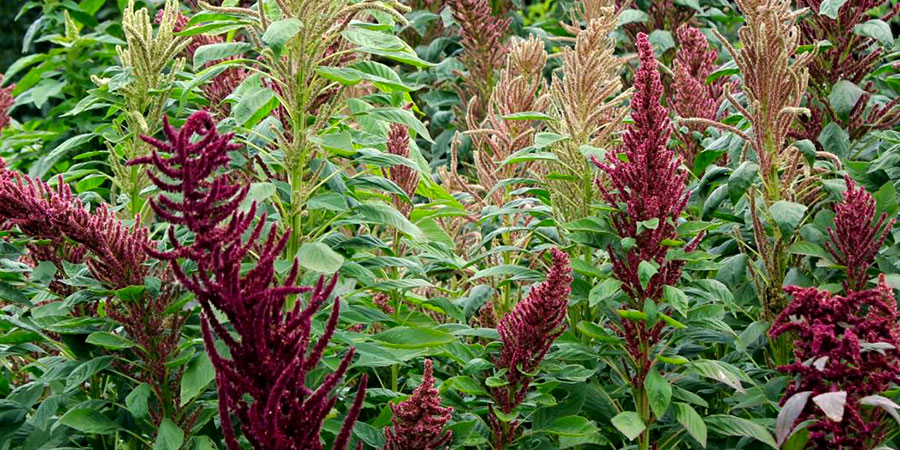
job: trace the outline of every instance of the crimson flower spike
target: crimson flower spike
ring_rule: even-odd
[[[546,279],[542,282],[532,287],[525,299],[517,304],[515,308],[501,319],[497,329],[503,346],[495,363],[498,368],[505,369],[508,383],[504,386],[491,389],[492,397],[502,412],[508,414],[514,410],[524,399],[532,379],[531,373],[536,370],[556,338],[566,330],[565,320],[568,309],[568,300],[571,290],[570,285],[572,281],[568,255],[560,250],[553,247],[550,251],[553,263]],[[499,419],[490,404],[489,424],[495,437],[495,448],[503,449],[511,442],[519,425],[517,421],[507,424]]]
[[[397,404],[389,404],[393,413],[392,426],[385,428],[386,444],[383,450],[435,450],[444,446],[452,440],[452,432],[443,430],[451,418],[452,407],[441,407],[441,397],[438,391],[434,388],[433,365],[432,360],[425,360],[425,370],[422,383],[407,400]]]
[[[525,299],[517,304],[513,311],[503,317],[497,327],[503,345],[497,364],[502,369],[507,369],[506,376],[510,384],[495,390],[494,396],[505,413],[510,412],[523,400],[531,380],[525,373],[532,372],[536,369],[554,341],[566,328],[565,318],[568,310],[568,301],[572,279],[568,255],[555,248],[550,250],[553,260],[553,264],[545,280],[532,288]]]
[[[710,84],[706,84],[706,78],[716,69],[717,52],[709,46],[707,39],[699,29],[686,24],[678,28],[677,32],[679,47],[674,64],[674,81],[673,85],[675,97],[672,107],[677,116],[688,118],[700,118],[710,120],[716,120],[724,88],[725,78],[720,78]],[[677,132],[677,137],[682,141],[681,154],[689,167],[693,167],[694,160],[702,148],[696,138],[691,135],[695,132],[703,133],[707,125],[688,124],[688,133]]]
[[[68,185],[59,177],[55,189],[42,180],[4,169],[5,163],[0,163],[0,229],[6,230],[16,227],[31,238],[48,241],[47,245],[32,244],[28,246],[33,261],[49,261],[62,271],[62,262],[85,262],[94,277],[110,289],[119,289],[132,285],[142,285],[149,270],[144,265],[147,258],[144,248],[149,242],[147,229],[139,227],[127,227],[107,207],[103,206],[92,212],[81,201],[73,195]]]
[[[776,318],[769,333],[772,339],[789,332],[794,339],[794,362],[777,369],[796,377],[786,390],[782,403],[797,393],[808,393],[811,397],[832,392],[846,392],[845,410],[840,421],[825,417],[811,405],[805,408],[795,422],[799,423],[810,421],[808,448],[816,450],[847,449],[868,449],[884,442],[891,428],[884,426],[884,421],[894,422],[881,408],[861,408],[861,401],[873,395],[879,395],[900,382],[900,327],[898,323],[897,304],[891,288],[882,274],[876,287],[872,289],[848,292],[846,296],[840,296],[815,288],[786,287],[784,291],[793,296],[793,300]],[[884,344],[876,349],[866,349],[866,345]]]
[[[254,449],[277,450],[321,450],[320,428],[338,399],[333,394],[348,369],[354,353],[352,349],[343,357],[336,371],[326,376],[315,390],[306,387],[306,376],[318,366],[338,323],[340,304],[336,297],[323,333],[316,341],[311,337],[312,318],[332,295],[337,280],[336,276],[327,282],[322,276],[315,287],[296,286],[300,265],[295,261],[287,277],[279,284],[275,272],[275,263],[286,245],[288,234],[278,237],[274,225],[263,235],[266,220],[263,214],[254,225],[256,205],[244,214],[238,210],[247,194],[247,187],[231,183],[225,175],[216,173],[229,162],[229,152],[240,147],[231,143],[232,134],[219,135],[211,115],[202,111],[193,114],[179,131],[164,121],[165,141],[142,137],[156,149],[150,156],[134,160],[129,164],[151,164],[159,173],[149,173],[150,178],[163,193],[181,194],[178,201],[163,195],[151,201],[152,210],[171,224],[183,226],[194,234],[193,241],[184,245],[177,238],[173,227],[168,228],[172,250],[167,252],[153,251],[159,258],[169,260],[178,280],[197,297],[204,314],[201,323],[204,342],[215,369],[219,392],[219,409],[225,442],[229,450],[241,449],[232,422],[232,413],[239,419],[241,432]],[[364,400],[366,379],[363,375],[353,403],[332,448],[344,450]],[[288,297],[306,293],[310,295],[306,307],[285,308]],[[197,263],[197,272],[188,275],[177,262],[182,257]],[[253,268],[242,274],[242,263],[250,256],[251,250],[258,255]],[[229,348],[230,360],[219,353],[215,341],[216,336]],[[215,313],[215,309],[222,312],[234,331],[233,335]]]
[[[0,131],[11,123],[11,119],[9,115],[9,111],[15,103],[15,99],[11,92],[16,88],[14,84],[4,87],[0,87]],[[3,76],[0,74],[0,85],[2,85],[3,80]]]
[[[610,250],[614,276],[623,283],[622,287],[633,301],[640,302],[647,298],[657,300],[662,296],[663,285],[673,285],[681,275],[682,261],[666,260],[665,256],[669,247],[662,245],[663,241],[677,238],[676,224],[689,198],[686,188],[687,173],[680,168],[682,162],[673,151],[666,147],[673,128],[667,111],[661,104],[663,88],[653,50],[646,34],[640,33],[636,43],[640,59],[640,66],[635,76],[631,113],[633,123],[627,127],[620,152],[608,151],[604,163],[594,158],[594,163],[604,172],[606,181],[598,178],[597,185],[605,203],[621,208],[612,214],[612,222],[621,238],[634,238],[635,243],[622,258]],[[642,261],[652,261],[660,266],[645,288],[639,281],[638,267]],[[639,224],[657,220],[656,228],[639,230]],[[686,252],[693,250],[701,239],[701,234],[685,247]],[[624,154],[625,158],[619,159],[619,153]]]
[[[875,200],[864,188],[857,185],[849,176],[844,176],[847,188],[842,202],[835,206],[835,227],[827,229],[832,242],[825,242],[826,249],[847,272],[847,278],[843,283],[846,293],[864,288],[867,281],[867,272],[880,248],[895,223],[895,219],[887,220],[887,214],[883,213],[879,219],[875,222]]]
[[[389,168],[389,178],[403,190],[411,200],[414,195],[418,182],[418,173],[413,169],[405,165],[397,164]],[[408,158],[410,141],[408,129],[404,126],[399,124],[391,124],[387,145],[388,153]],[[408,202],[403,201],[394,194],[394,203],[405,216],[408,216],[412,208],[412,204]]]

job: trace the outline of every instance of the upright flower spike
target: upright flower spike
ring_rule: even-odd
[[[470,102],[468,106],[477,123],[484,119],[488,100],[495,82],[494,69],[503,65],[503,58],[506,52],[504,40],[508,33],[511,18],[499,18],[494,16],[490,2],[486,0],[452,0],[448,3],[452,9],[454,18],[459,26],[460,44],[464,48],[460,60],[469,72],[463,83],[464,94],[461,98],[478,98],[474,102]]]
[[[451,418],[452,407],[441,407],[441,397],[438,391],[434,387],[433,364],[431,360],[425,360],[425,370],[422,383],[407,400],[396,404],[389,404],[393,413],[392,426],[385,428],[386,445],[383,450],[437,450],[452,441],[452,432],[443,430]]]
[[[568,298],[571,291],[570,285],[572,281],[568,255],[560,250],[555,248],[550,250],[553,262],[545,280],[531,288],[526,299],[518,303],[511,313],[504,316],[497,327],[503,346],[497,363],[500,368],[507,369],[506,375],[509,385],[494,390],[494,396],[504,412],[508,413],[523,400],[531,379],[527,374],[536,369],[554,341],[566,328],[565,320],[568,309]]]
[[[701,118],[712,121],[717,119],[719,108],[722,102],[724,79],[720,78],[711,84],[706,84],[706,79],[715,69],[717,52],[709,46],[707,39],[699,29],[684,24],[677,31],[679,45],[674,64],[674,82],[675,100],[671,106],[678,117],[693,118]],[[706,128],[704,124],[688,124],[686,133],[675,130],[681,143],[681,155],[688,167],[692,168],[696,156],[703,149],[693,133],[703,133]]]
[[[664,285],[673,285],[681,275],[682,262],[665,259],[669,247],[662,245],[664,240],[677,238],[675,226],[687,202],[686,173],[680,169],[681,161],[667,145],[672,128],[667,111],[661,104],[663,89],[652,47],[646,34],[640,33],[637,42],[640,59],[640,67],[635,76],[631,115],[634,123],[627,128],[621,150],[608,152],[605,162],[594,160],[605,175],[605,180],[597,179],[597,185],[605,202],[620,209],[612,214],[613,223],[621,238],[633,238],[636,242],[623,258],[610,251],[615,278],[623,282],[623,289],[635,303],[648,298],[656,301],[660,299]],[[641,261],[651,261],[659,266],[657,273],[644,285],[639,281],[638,269]],[[655,227],[642,227],[649,221],[655,223]],[[694,241],[687,250],[694,248]],[[618,153],[625,154],[620,160]]]
[[[570,137],[550,147],[560,162],[550,164],[544,178],[548,184],[555,214],[558,222],[565,223],[586,217],[591,213],[591,205],[597,200],[591,164],[584,156],[583,149],[591,147],[606,149],[614,146],[628,110],[623,106],[630,94],[623,87],[620,75],[624,61],[615,55],[616,41],[612,36],[620,17],[609,1],[590,1],[582,3],[573,9],[571,24],[561,24],[574,38],[574,47],[566,47],[560,52],[561,74],[554,77],[551,85],[549,114],[557,120],[547,124],[553,132]]]
[[[839,420],[826,416],[811,401],[802,411],[796,423],[810,420],[808,448],[816,450],[871,450],[884,443],[893,421],[882,408],[862,408],[865,404],[900,382],[900,326],[898,322],[897,304],[892,289],[881,274],[877,288],[852,292],[845,296],[837,296],[819,289],[790,286],[784,289],[795,298],[777,317],[769,334],[772,339],[786,334],[794,338],[794,361],[777,369],[797,377],[785,392],[783,403],[798,393],[813,398],[819,394],[846,392],[844,410]]]
[[[389,178],[405,192],[411,201],[404,201],[395,195],[394,198],[394,203],[405,216],[409,216],[413,206],[411,202],[417,188],[419,177],[418,173],[412,168],[401,164],[392,166],[389,170]],[[410,142],[408,129],[404,126],[399,124],[391,124],[387,145],[388,153],[404,157],[409,157],[409,148]]]
[[[152,251],[156,256],[169,261],[179,281],[196,296],[204,313],[201,320],[203,338],[216,372],[219,397],[219,409],[225,443],[230,450],[241,449],[231,419],[232,412],[239,420],[242,432],[253,448],[269,450],[321,450],[320,429],[337,400],[333,393],[346,372],[354,353],[352,349],[342,358],[335,372],[325,376],[314,390],[306,387],[306,376],[318,366],[338,323],[340,302],[337,297],[320,339],[312,340],[312,318],[332,295],[337,277],[327,282],[323,276],[314,288],[295,285],[300,268],[296,260],[286,278],[280,284],[276,277],[275,263],[285,246],[288,235],[278,237],[273,224],[264,240],[265,214],[254,225],[256,204],[246,213],[238,210],[247,193],[247,187],[230,183],[225,175],[215,173],[229,162],[228,152],[239,147],[230,143],[232,135],[219,135],[211,116],[205,112],[196,112],[188,119],[180,131],[173,128],[165,120],[163,128],[167,141],[143,137],[155,149],[150,156],[135,160],[130,164],[152,164],[158,171],[149,177],[163,193],[180,195],[178,200],[162,195],[150,203],[160,217],[174,225],[182,225],[193,233],[193,242],[186,244],[177,239],[174,227],[168,228],[172,250],[167,252]],[[364,399],[366,378],[362,376],[353,404],[331,448],[344,450]],[[285,308],[287,297],[310,293],[305,307]],[[192,260],[198,265],[196,273],[186,274],[177,261],[181,258]],[[227,346],[231,359],[227,359],[217,351],[214,335]],[[242,273],[242,264],[252,253],[257,255],[253,269]],[[221,311],[234,333],[230,332],[214,310]],[[245,242],[241,237],[246,233],[250,236]],[[165,159],[160,152],[171,155]]]
[[[527,374],[535,371],[555,340],[566,328],[566,318],[572,279],[568,255],[559,249],[554,248],[550,250],[552,258],[552,265],[544,281],[532,287],[525,299],[517,304],[513,311],[502,317],[497,328],[503,345],[499,357],[496,362],[497,367],[506,371],[505,377],[508,383],[504,386],[491,389],[492,397],[503,413],[510,413],[523,401],[531,382],[532,376]],[[506,424],[490,413],[489,418],[496,442],[495,448],[502,449],[511,441],[518,423]]]
[[[15,88],[15,84],[4,87],[0,87],[0,132],[10,124],[11,120],[9,115],[9,111],[15,103],[15,99],[12,95],[12,92]],[[0,75],[0,86],[2,86],[4,76]]]
[[[857,185],[849,176],[844,176],[847,188],[842,202],[835,206],[835,227],[827,230],[832,241],[825,243],[826,249],[847,272],[847,278],[843,283],[846,292],[850,293],[863,289],[867,281],[866,273],[896,220],[888,221],[886,212],[875,222],[875,200],[864,188]]]

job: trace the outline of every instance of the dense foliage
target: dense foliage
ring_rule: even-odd
[[[896,226],[900,183],[900,2],[893,0],[402,0],[33,0],[3,3],[0,97],[0,449],[306,450],[799,449],[880,450],[900,448],[900,226]]]

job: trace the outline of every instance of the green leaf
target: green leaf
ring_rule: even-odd
[[[120,430],[120,426],[115,422],[105,416],[95,409],[81,408],[70,410],[60,418],[60,422],[67,426],[83,433],[104,435],[109,434],[113,434]]]
[[[653,276],[657,274],[658,270],[658,265],[653,262],[649,261],[640,261],[638,268],[638,277],[641,284],[644,289],[646,289]]]
[[[708,197],[702,206],[701,217],[704,220],[708,220],[724,201],[729,198],[729,189],[727,184],[717,187]]]
[[[135,418],[140,419],[145,417],[149,414],[148,403],[149,398],[152,393],[152,387],[146,383],[142,383],[132,390],[127,396],[125,400],[127,409]]]
[[[457,341],[456,337],[452,335],[436,329],[415,327],[400,326],[392,328],[383,332],[374,335],[373,339],[391,347],[415,349],[420,348],[438,347],[448,343]]]
[[[235,107],[232,114],[238,126],[252,127],[279,106],[279,100],[273,90],[266,88],[262,88],[243,96]]]
[[[434,142],[429,133],[426,126],[410,111],[398,108],[379,108],[367,111],[367,114],[389,122],[405,125],[414,130],[416,134],[432,144]]]
[[[755,343],[769,328],[769,322],[764,320],[758,321],[751,324],[739,335],[735,345],[736,349],[740,352],[745,352],[751,344]]]
[[[667,285],[664,285],[663,290],[663,297],[667,302],[670,305],[683,316],[687,317],[688,305],[688,297],[683,291],[676,287]]]
[[[262,37],[262,41],[276,52],[276,54],[281,52],[282,47],[290,40],[296,36],[302,28],[303,24],[299,19],[291,17],[272,22],[266,30]]]
[[[603,327],[587,321],[580,321],[576,327],[584,335],[603,343],[615,343],[619,342],[619,338],[611,334]]]
[[[831,92],[828,97],[829,103],[835,111],[841,118],[846,119],[865,92],[854,83],[847,80],[839,80],[833,87]]]
[[[410,236],[414,239],[419,240],[424,238],[422,231],[412,223],[404,216],[392,207],[382,203],[364,203],[356,206],[356,211],[369,221],[374,223],[393,227]]]
[[[745,391],[741,383],[741,378],[735,372],[740,370],[722,361],[710,360],[698,360],[689,363],[688,367],[693,372],[698,373],[703,376],[716,380],[733,388],[739,392],[744,393]]]
[[[111,365],[111,364],[115,357],[107,355],[108,356],[101,356],[85,362],[80,365],[69,374],[66,380],[66,390],[70,391],[78,387],[92,376],[98,373]]]
[[[806,206],[798,203],[781,200],[772,204],[770,208],[770,212],[775,223],[781,231],[784,236],[792,236],[794,231],[804,218],[807,208]]]
[[[878,40],[883,46],[890,46],[893,42],[894,38],[889,24],[879,19],[872,19],[862,24],[856,25],[853,30],[856,34]]]
[[[620,13],[619,17],[619,21],[618,25],[621,26],[633,23],[641,23],[646,22],[650,19],[649,15],[645,12],[640,10],[634,9],[625,9]]]
[[[152,450],[179,450],[184,442],[184,431],[170,419],[167,417],[162,420],[157,433],[157,437]]]
[[[597,427],[587,419],[580,416],[573,415],[556,418],[547,428],[542,430],[551,434],[565,436],[585,436],[597,433]]]
[[[834,20],[836,19],[840,9],[848,0],[825,0],[820,4],[818,14],[828,17]]]
[[[85,342],[109,349],[118,350],[133,347],[135,344],[129,340],[120,336],[107,332],[100,331],[89,334]]]
[[[338,271],[344,262],[344,258],[327,245],[321,242],[309,242],[302,245],[298,251],[296,256],[299,261],[299,264],[305,268],[324,274],[332,274]]]
[[[200,352],[188,363],[181,381],[180,394],[180,401],[182,406],[186,404],[202,392],[215,378],[215,370],[209,357],[206,352]]]
[[[637,412],[631,411],[626,411],[620,413],[610,420],[617,430],[618,430],[630,440],[636,439],[646,428],[646,426]]]
[[[28,173],[32,178],[43,178],[50,169],[63,157],[72,150],[90,141],[96,135],[93,133],[86,133],[74,136],[68,139],[48,153],[44,154],[38,161],[31,166]]]
[[[617,293],[621,291],[621,282],[613,278],[608,278],[592,288],[588,295],[589,301],[589,306],[593,307],[605,301]]]
[[[883,185],[879,189],[873,196],[876,202],[876,217],[880,217],[882,214],[886,214],[890,218],[895,217],[898,213],[898,198],[896,190],[892,182],[888,181]]]
[[[664,416],[670,404],[672,396],[672,388],[669,382],[666,378],[659,374],[658,370],[654,367],[649,372],[644,381],[644,387],[647,393],[650,406],[655,416],[659,418]]]
[[[494,265],[478,271],[469,279],[472,281],[487,277],[503,277],[510,281],[517,281],[521,280],[530,281],[538,281],[543,279],[544,275],[542,272],[515,265]]]
[[[811,256],[822,258],[829,258],[830,256],[822,246],[808,241],[797,241],[788,248],[789,253],[793,254]]]
[[[205,45],[198,47],[194,54],[193,61],[194,71],[200,70],[209,63],[227,59],[244,53],[252,49],[252,44],[245,42],[225,42]]]
[[[0,300],[10,301],[21,305],[32,306],[30,300],[15,287],[5,282],[0,281]]]
[[[729,177],[727,184],[728,194],[733,204],[735,205],[757,178],[759,167],[757,163],[750,161],[744,161]]]
[[[817,139],[818,142],[822,145],[825,150],[842,158],[847,158],[851,144],[849,134],[844,130],[836,122],[831,122],[822,130]]]
[[[676,402],[674,406],[676,420],[687,430],[688,434],[698,442],[702,447],[706,448],[707,436],[707,427],[703,420],[693,407],[685,403]]]
[[[488,393],[482,386],[482,385],[473,379],[467,376],[456,376],[446,380],[441,386],[441,390],[448,389],[454,389],[470,395],[487,395]]]
[[[501,118],[505,120],[512,120],[516,121],[523,120],[544,120],[553,121],[557,120],[554,117],[544,113],[532,111],[528,111],[524,112],[519,112],[503,115]]]
[[[704,419],[710,430],[715,434],[723,436],[731,436],[746,437],[755,439],[775,449],[779,449],[770,431],[763,426],[749,420],[734,416],[717,414],[708,416]]]

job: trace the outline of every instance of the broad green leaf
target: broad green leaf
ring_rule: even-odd
[[[853,30],[856,34],[878,40],[883,46],[890,46],[893,42],[894,38],[889,24],[879,19],[871,19],[864,23],[855,26]]]
[[[706,448],[707,438],[707,427],[701,416],[697,413],[695,409],[686,403],[675,402],[674,407],[676,420],[687,430],[688,434],[698,442],[702,447]]]
[[[95,345],[108,349],[119,350],[133,347],[135,344],[126,338],[107,332],[99,331],[90,334],[86,339],[86,342]]]
[[[67,426],[83,433],[104,435],[109,434],[113,434],[120,430],[120,426],[115,422],[111,420],[95,409],[81,408],[70,410],[60,418],[60,422]]]
[[[378,108],[367,111],[367,114],[389,122],[401,124],[413,129],[417,135],[429,142],[434,143],[425,125],[410,111],[398,108]]]
[[[219,43],[204,45],[197,48],[194,54],[193,61],[194,71],[200,70],[209,63],[215,62],[237,56],[247,52],[252,49],[252,44],[245,42],[226,42],[224,43]]]
[[[729,197],[733,204],[737,203],[747,190],[757,179],[759,167],[757,163],[750,161],[744,161],[729,177],[727,185]]]
[[[828,17],[834,20],[836,19],[840,9],[848,0],[824,0],[819,6],[818,14],[824,16]]]
[[[618,25],[621,26],[633,23],[642,23],[646,22],[650,19],[649,15],[645,12],[640,10],[634,9],[625,9],[620,13]]]
[[[663,417],[668,409],[672,396],[672,388],[669,382],[666,378],[659,374],[658,370],[655,367],[650,369],[648,374],[644,381],[644,385],[652,411],[657,418]]]
[[[833,87],[831,92],[828,97],[829,103],[837,114],[842,118],[846,119],[865,92],[853,82],[846,80],[839,80]]]
[[[617,430],[618,430],[630,440],[636,439],[646,428],[646,426],[637,412],[631,411],[626,411],[620,413],[610,420]]]
[[[389,226],[395,228],[417,240],[421,240],[424,236],[421,230],[412,223],[398,211],[392,207],[382,203],[364,203],[356,206],[356,211],[361,214],[364,218],[372,223]]]
[[[115,358],[112,356],[106,355],[108,356],[101,356],[85,362],[81,364],[70,373],[66,380],[66,390],[70,391],[78,387],[92,376],[107,368]]]
[[[602,343],[615,343],[619,342],[619,338],[611,334],[604,328],[588,321],[580,321],[576,327],[581,333]]]
[[[32,306],[31,301],[25,295],[21,293],[19,289],[5,282],[0,281],[0,300],[10,301],[16,303],[27,306]]]
[[[638,266],[638,276],[640,283],[644,289],[646,289],[653,276],[656,275],[659,269],[658,265],[653,262],[649,261],[641,261]]]
[[[266,88],[262,88],[243,96],[235,107],[232,114],[238,126],[252,127],[279,106],[279,100],[273,90]]]
[[[542,120],[555,121],[555,118],[547,114],[539,112],[531,111],[525,112],[520,112],[503,115],[501,118],[505,120],[513,120],[517,121],[522,120]]]
[[[148,403],[149,398],[152,394],[152,387],[146,383],[142,383],[136,387],[127,395],[125,400],[127,409],[135,418],[140,419],[145,417],[149,414]]]
[[[448,343],[457,341],[456,337],[452,335],[436,329],[415,327],[400,326],[389,329],[373,336],[373,339],[391,347],[406,348],[412,349],[421,348],[438,347]]]
[[[608,278],[599,284],[593,287],[589,293],[588,297],[589,299],[589,306],[593,307],[605,301],[617,293],[621,291],[621,282],[613,278]]]
[[[822,145],[825,150],[842,158],[847,158],[851,144],[849,134],[844,130],[836,122],[831,122],[823,128],[816,140]]]
[[[586,418],[579,416],[572,415],[557,418],[546,428],[541,431],[562,436],[585,436],[594,434],[598,432],[597,427]]]
[[[741,378],[735,372],[740,370],[722,361],[710,360],[698,360],[691,362],[688,366],[691,371],[698,373],[703,376],[719,381],[733,388],[739,392],[744,393],[745,391],[741,382]]]
[[[670,305],[683,316],[687,317],[688,307],[688,297],[682,290],[674,286],[664,285],[663,288],[663,297],[667,302]]]
[[[775,449],[779,449],[770,431],[763,426],[750,420],[730,415],[717,414],[708,416],[704,419],[710,431],[717,435],[745,437],[755,439]]]
[[[343,264],[344,258],[327,245],[321,242],[309,242],[302,245],[298,251],[296,256],[301,266],[314,271],[325,274],[332,274],[338,271]]]
[[[298,32],[302,29],[303,25],[299,19],[291,17],[272,22],[268,27],[262,37],[262,41],[278,53],[287,42],[297,35]]]
[[[215,370],[209,357],[206,352],[198,352],[197,356],[188,363],[181,381],[180,392],[180,404],[183,406],[202,392],[215,378]]]
[[[487,277],[501,277],[507,280],[514,281],[522,280],[531,281],[538,281],[544,279],[544,274],[538,271],[515,265],[494,265],[478,271],[469,280],[472,281]]]
[[[806,206],[798,203],[781,200],[772,204],[770,208],[770,212],[775,223],[779,228],[784,236],[792,236],[794,231],[804,218],[807,208]]]
[[[170,419],[167,417],[163,419],[157,432],[157,437],[152,450],[180,450],[184,442],[184,431]]]

